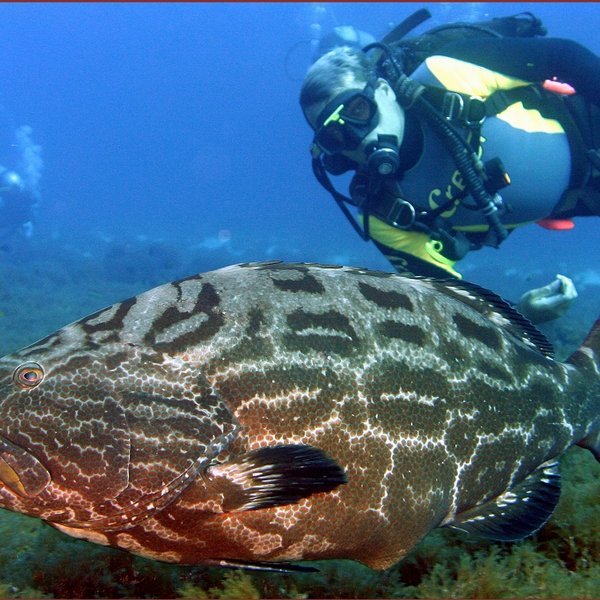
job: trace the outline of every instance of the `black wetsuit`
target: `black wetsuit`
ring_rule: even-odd
[[[15,187],[0,189],[0,240],[8,238],[16,231],[25,224],[32,221],[35,202],[34,196],[31,192]]]
[[[410,77],[421,83],[486,99],[496,92],[529,90],[554,77],[576,88],[577,95],[565,98],[537,90],[534,104],[514,98],[496,114],[487,118],[481,128],[480,152],[483,160],[499,157],[503,161],[512,183],[499,192],[512,210],[501,218],[508,230],[542,219],[600,214],[599,181],[586,153],[600,146],[600,58],[576,42],[555,38],[486,38],[462,40],[449,44],[421,64]],[[448,229],[476,242],[482,239],[489,227],[482,214],[467,207],[465,187],[453,161],[442,142],[423,119],[415,116],[408,109],[406,116],[405,147],[400,149],[404,169],[399,176],[400,187],[405,198],[418,208],[430,210],[445,206],[442,216]],[[432,236],[422,232],[401,230],[390,225],[382,209],[379,219],[371,214],[368,225],[369,233],[378,247],[398,270],[440,276],[460,276],[454,268],[456,262]]]

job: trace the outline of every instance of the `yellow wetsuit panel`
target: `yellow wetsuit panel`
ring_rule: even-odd
[[[449,57],[441,56],[430,56],[425,61],[427,68],[444,87],[450,90],[484,99],[499,90],[507,90],[530,85],[532,83],[510,77],[474,64]],[[538,110],[525,108],[521,102],[517,102],[495,116],[508,123],[513,127],[528,132],[554,133],[563,134],[564,130],[558,121],[543,117]]]
[[[442,269],[450,274],[454,277],[461,278],[461,274],[452,267],[457,263],[440,256],[436,256],[437,253],[427,248],[430,241],[429,236],[424,233],[399,229],[387,224],[376,217],[369,216],[369,233],[371,237],[379,243],[390,248],[410,255],[432,264],[436,267]]]
[[[425,59],[426,66],[435,76],[446,89],[483,98],[490,96],[494,91],[511,89],[530,85],[530,82],[506,76],[480,66],[450,57],[435,55]]]

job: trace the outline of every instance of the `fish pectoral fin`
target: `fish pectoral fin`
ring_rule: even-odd
[[[254,562],[231,559],[211,559],[202,561],[202,565],[258,571],[265,572],[288,573],[312,573],[320,571],[315,567],[302,565],[286,562],[266,562],[254,561]]]
[[[328,492],[347,482],[346,474],[342,468],[322,450],[308,445],[278,445],[250,451],[234,459],[221,464],[211,466],[207,471],[207,476],[214,486],[218,487],[224,498],[223,507],[224,512],[255,510],[294,503],[313,494]]]
[[[489,539],[501,541],[515,541],[535,533],[547,522],[557,505],[560,494],[560,476],[557,469],[558,462],[544,464],[519,484],[491,501],[458,514],[449,527]]]

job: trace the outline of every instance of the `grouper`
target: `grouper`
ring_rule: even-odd
[[[561,493],[556,458],[575,443],[588,449],[600,460],[600,319],[581,346],[564,362],[554,361],[548,340],[498,296],[472,285],[336,266],[271,262],[235,265],[166,284],[90,315],[0,360],[0,507],[45,520],[64,533],[166,562],[301,570],[303,560],[352,559],[381,570],[399,561],[433,528],[446,526],[496,540],[517,540],[537,531],[549,519]]]

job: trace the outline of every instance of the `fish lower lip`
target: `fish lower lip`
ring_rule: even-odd
[[[33,455],[5,438],[0,437],[0,483],[17,495],[24,497],[32,497],[38,495],[51,481],[50,473]]]

